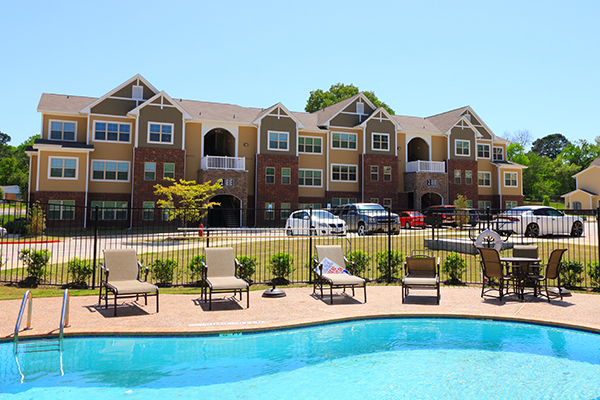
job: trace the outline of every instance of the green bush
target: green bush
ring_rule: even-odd
[[[457,282],[461,281],[463,273],[467,270],[467,263],[457,252],[453,252],[447,256],[443,262],[442,271],[447,274],[452,282]]]
[[[199,280],[202,278],[203,274],[203,263],[205,260],[205,256],[203,255],[197,255],[193,257],[192,257],[187,266],[191,273],[191,279],[194,280]]]
[[[361,250],[354,250],[347,254],[346,258],[350,261],[354,263],[354,270],[349,272],[356,275],[361,276],[369,270],[369,264],[372,258],[369,254]]]
[[[4,226],[9,234],[12,234],[24,236],[28,234],[29,228],[29,224],[27,218],[18,218],[7,222]]]
[[[174,271],[177,266],[177,262],[173,259],[169,259],[163,260],[158,259],[153,261],[151,269],[154,280],[158,283],[162,285],[168,285],[172,283],[174,278]]]
[[[570,261],[563,261],[562,266],[560,271],[561,281],[562,285],[572,287],[577,286],[583,281],[583,277],[581,275],[584,271],[584,264],[578,261]]]
[[[251,277],[255,273],[256,269],[257,261],[256,257],[251,257],[244,255],[237,257],[239,265],[237,273],[239,278],[246,280],[248,282],[252,282]]]
[[[587,265],[588,269],[588,273],[591,282],[594,287],[600,287],[600,265],[597,261],[595,262],[588,262]]]
[[[293,259],[291,255],[287,253],[277,253],[272,255],[270,259],[270,263],[269,267],[272,274],[275,278],[286,279],[294,270],[292,266]]]
[[[542,205],[544,206],[548,206],[549,208],[550,204],[550,197],[548,195],[544,195],[543,198],[543,199]]]
[[[79,258],[75,257],[68,262],[68,270],[72,277],[72,283],[82,286],[87,286],[87,281],[91,276],[93,272],[93,268],[90,264],[88,260],[80,260]]]
[[[376,253],[376,257],[377,267],[379,272],[384,279],[390,280],[394,277],[397,277],[400,272],[402,266],[404,262],[404,256],[401,252],[394,250],[387,250]]]
[[[47,249],[38,250],[30,249],[21,249],[19,252],[19,258],[27,267],[28,278],[34,280],[36,284],[46,275],[46,268],[49,262],[51,256],[51,252]]]

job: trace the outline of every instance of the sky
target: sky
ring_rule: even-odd
[[[361,90],[372,91],[399,115],[425,117],[469,105],[496,135],[504,137],[508,131],[529,130],[534,140],[558,132],[572,141],[583,139],[592,142],[600,133],[597,123],[600,105],[600,1],[511,1],[402,1],[291,1],[180,1],[126,0],[110,1],[0,1],[0,130],[12,138],[10,144],[15,146],[40,133],[41,114],[36,111],[42,93],[100,97],[138,73],[172,97],[264,108],[280,102],[291,111],[303,111],[311,90],[326,89],[336,83],[353,84]]]

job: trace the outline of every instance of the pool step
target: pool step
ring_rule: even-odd
[[[17,353],[32,353],[37,352],[56,351],[60,351],[60,340],[56,339],[52,340],[45,340],[28,342],[26,341],[21,342],[18,344]]]

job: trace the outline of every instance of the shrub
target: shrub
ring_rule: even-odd
[[[588,274],[590,278],[591,282],[594,287],[600,287],[600,263],[596,261],[597,262],[588,262],[587,264],[588,270]]]
[[[376,254],[377,267],[379,272],[382,276],[388,280],[390,280],[398,275],[401,266],[404,262],[404,256],[401,252],[394,250],[384,250],[386,251],[381,251]]]
[[[565,286],[573,287],[578,285],[580,283],[584,281],[581,275],[584,271],[584,266],[582,262],[569,260],[562,262],[560,273],[561,279],[561,283]]]
[[[542,205],[545,206],[550,206],[550,197],[548,195],[544,195],[543,198],[543,200]]]
[[[88,260],[80,260],[79,258],[75,257],[68,262],[68,270],[72,277],[72,283],[83,286],[87,286],[87,281],[91,276],[93,272],[93,268],[90,264]]]
[[[24,236],[28,234],[28,228],[29,224],[26,218],[18,218],[7,222],[4,226],[9,234],[14,234]]]
[[[46,220],[44,212],[40,205],[40,204],[37,200],[32,206],[29,213],[28,224],[28,228],[29,234],[35,236],[43,234],[46,228]]]
[[[200,279],[203,275],[203,263],[205,260],[205,256],[203,255],[197,255],[193,257],[192,257],[187,266],[191,273],[191,279],[200,280]]]
[[[470,216],[467,210],[465,213],[465,211],[468,207],[467,199],[466,196],[459,194],[454,202],[455,209],[454,212],[454,217],[457,225],[461,228],[468,223]]]
[[[350,272],[356,275],[360,276],[369,270],[369,264],[372,258],[369,254],[361,250],[355,250],[347,254],[346,258],[350,261],[354,263],[354,270]]]
[[[287,278],[294,270],[292,266],[293,259],[291,255],[287,253],[277,253],[272,255],[270,259],[270,263],[269,267],[272,274],[275,278],[287,279]]]
[[[457,252],[453,252],[447,256],[443,262],[442,271],[447,274],[452,282],[457,282],[461,281],[463,273],[467,270],[467,263]]]
[[[51,256],[51,252],[47,249],[38,250],[30,249],[21,249],[19,252],[19,258],[27,267],[28,278],[34,280],[37,284],[46,274],[46,266],[47,266]]]
[[[153,277],[159,284],[163,285],[167,285],[172,283],[174,278],[174,271],[177,266],[177,262],[173,259],[169,259],[163,260],[158,259],[153,261],[151,269]]]
[[[242,255],[237,258],[239,266],[237,271],[238,277],[252,283],[251,276],[255,273],[256,269],[256,257],[251,257],[244,255]]]

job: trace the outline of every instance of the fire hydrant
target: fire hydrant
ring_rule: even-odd
[[[200,223],[199,228],[199,237],[203,237],[203,233],[204,227],[203,223]]]

